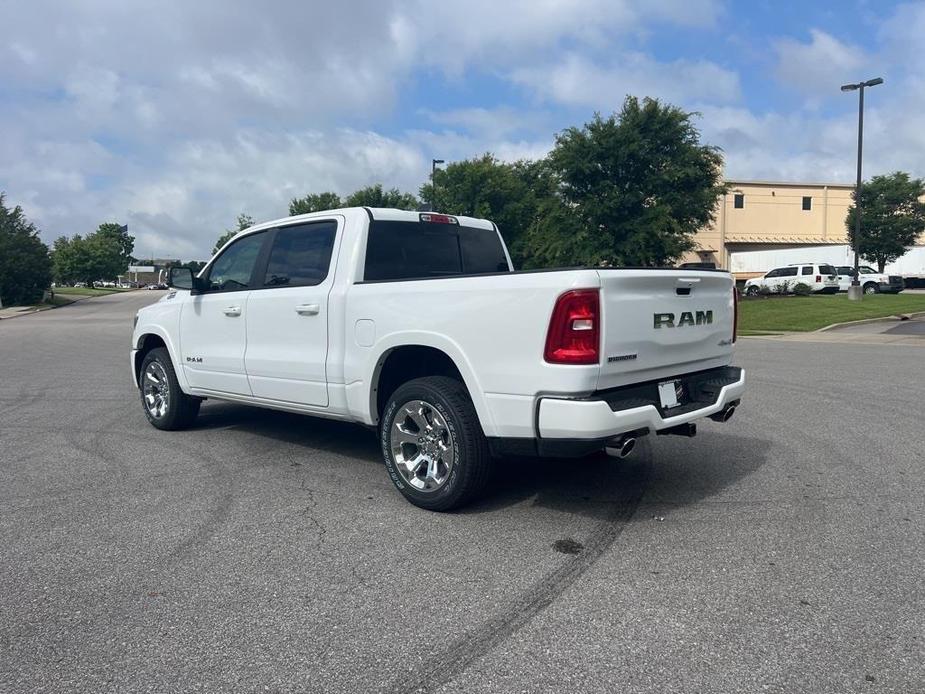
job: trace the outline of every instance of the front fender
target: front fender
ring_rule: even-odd
[[[171,337],[170,332],[162,326],[155,323],[145,324],[140,323],[135,330],[133,337],[133,355],[139,355],[138,351],[143,347],[145,340],[148,336],[155,336],[161,339],[167,348],[179,385],[184,392],[189,393],[189,385],[180,358],[181,353],[179,344]],[[140,364],[134,362],[133,367],[136,374]]]

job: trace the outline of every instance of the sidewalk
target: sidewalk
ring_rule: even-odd
[[[56,299],[63,302],[55,305],[47,304],[40,304],[29,306],[23,306],[7,307],[0,309],[0,320],[18,317],[61,307],[66,306],[85,299],[93,298],[92,296],[82,295],[65,295],[57,294]]]
[[[794,333],[772,336],[753,336],[749,339],[766,339],[797,342],[834,343],[846,344],[850,343],[872,345],[899,345],[925,347],[925,316],[906,320],[878,319],[874,321],[852,324],[847,324],[823,331]]]

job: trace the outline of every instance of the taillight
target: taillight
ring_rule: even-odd
[[[732,338],[732,342],[735,343],[737,339],[738,310],[738,291],[734,283],[732,289],[733,294],[734,314],[733,327]]]
[[[815,279],[816,284],[817,283],[819,283],[823,280],[822,279],[821,275],[817,275]]]
[[[545,360],[550,363],[567,364],[596,364],[599,360],[600,318],[599,290],[595,289],[570,290],[559,296],[553,311],[549,326],[544,355]]]

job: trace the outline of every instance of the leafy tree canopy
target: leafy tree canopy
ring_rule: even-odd
[[[652,266],[666,265],[694,246],[693,235],[712,220],[718,197],[726,190],[721,175],[722,158],[719,149],[699,143],[699,134],[692,121],[693,114],[650,98],[627,97],[620,112],[604,119],[599,114],[582,128],[571,127],[559,134],[547,162],[553,179],[552,196],[542,202],[537,224],[532,227],[525,244],[528,266],[546,266],[562,264]]]
[[[44,290],[50,285],[52,277],[52,267],[48,247],[40,240],[37,229],[24,215],[21,207],[8,208],[4,202],[4,194],[0,192],[0,303],[5,306],[33,304],[41,300]]]
[[[885,265],[901,257],[925,230],[925,203],[920,201],[925,194],[925,182],[921,179],[914,179],[904,172],[896,172],[888,175],[875,176],[868,182],[863,183],[860,189],[861,215],[861,232],[859,240],[859,250],[861,255],[877,263],[879,271],[883,272]],[[856,218],[856,204],[849,208],[846,222],[850,242],[854,242]]]
[[[419,200],[411,193],[402,193],[399,189],[395,188],[384,190],[382,184],[377,183],[358,190],[347,197],[344,201],[344,206],[351,207],[360,206],[390,208],[406,210],[416,210],[419,206]]]
[[[289,205],[289,215],[295,215],[340,208],[342,205],[340,197],[334,192],[324,192],[319,194],[309,194],[301,198],[294,198]]]

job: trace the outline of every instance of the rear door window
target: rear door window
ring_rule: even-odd
[[[280,228],[276,233],[269,256],[263,284],[268,287],[285,286],[310,286],[320,284],[328,275],[337,226],[336,222],[332,220]]]
[[[794,267],[787,267],[789,268],[784,268],[780,270],[780,276],[787,277],[792,276],[796,276],[798,268]]]
[[[452,223],[373,220],[370,225],[368,236],[364,279],[368,281],[417,279],[503,272],[510,271],[501,241],[496,230],[462,226]]]

